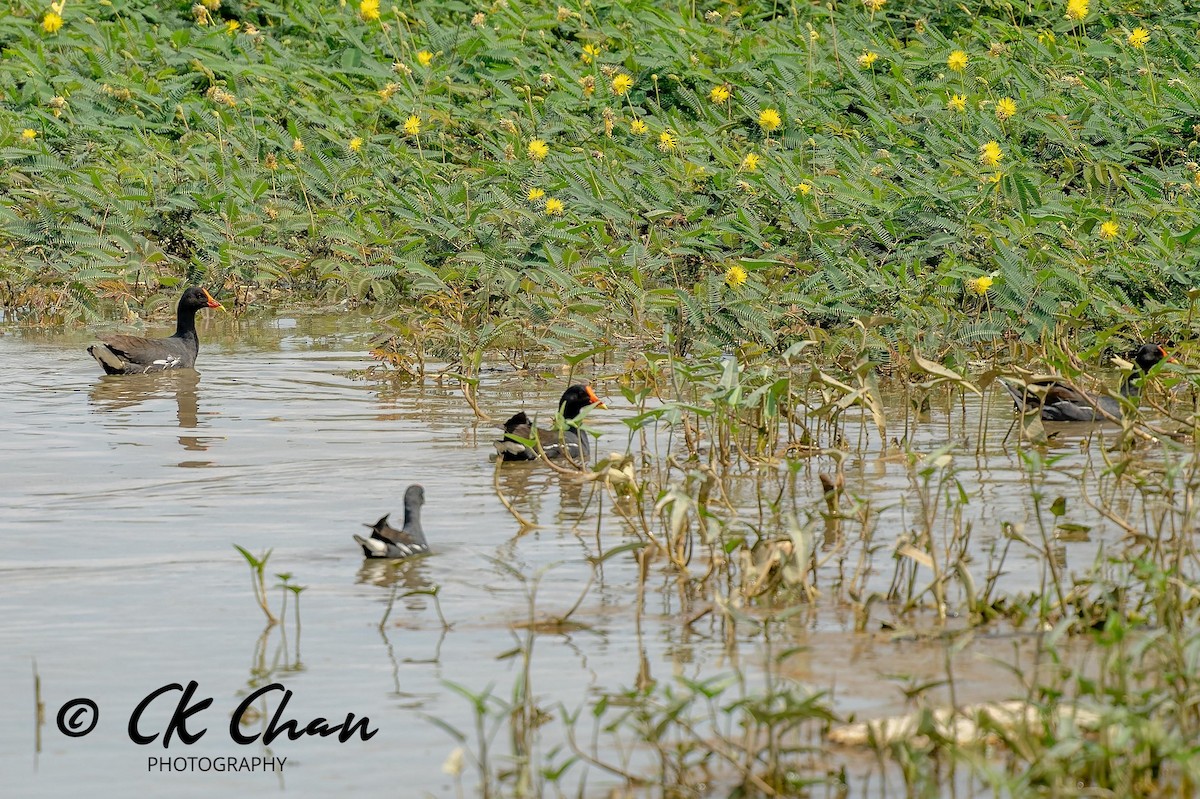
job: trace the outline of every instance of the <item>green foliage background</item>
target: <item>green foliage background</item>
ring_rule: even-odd
[[[801,331],[883,316],[880,336],[943,343],[988,339],[1013,331],[1031,338],[1062,322],[1092,329],[1154,318],[1156,310],[1187,305],[1200,257],[1197,70],[1200,16],[1184,2],[1093,2],[1082,22],[1068,19],[1060,2],[954,4],[888,0],[875,12],[858,0],[824,3],[493,2],[424,2],[381,7],[377,21],[356,4],[301,0],[208,4],[66,0],[60,31],[42,29],[48,3],[0,2],[0,282],[5,305],[33,315],[85,316],[101,297],[197,279],[220,290],[288,291],[323,300],[351,298],[403,309],[401,331],[474,330],[489,343],[520,334],[545,345],[571,337],[634,339],[671,328],[718,345],[750,341],[781,349]],[[980,147],[997,141],[1004,154],[998,168],[982,164]],[[757,123],[764,109],[776,109],[784,124],[770,133]],[[1003,96],[1016,101],[1016,116],[1000,121],[994,107]],[[1127,41],[1135,25],[1151,36],[1143,50]],[[965,72],[946,67],[954,50],[967,53]],[[634,82],[624,97],[611,84],[618,72]],[[535,137],[549,146],[544,160],[529,154]],[[985,295],[971,290],[983,275],[995,280]],[[727,102],[712,101],[714,85],[730,89]],[[416,137],[403,127],[414,114],[421,122]],[[550,198],[562,202],[562,214],[546,214]],[[947,105],[955,94],[965,96],[964,111]]]

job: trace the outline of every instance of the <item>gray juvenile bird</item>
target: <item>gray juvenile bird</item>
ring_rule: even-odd
[[[404,559],[415,555],[429,553],[429,548],[420,523],[420,510],[424,502],[424,490],[421,485],[415,484],[408,487],[405,493],[404,504],[404,523],[399,531],[387,524],[389,513],[373,524],[363,524],[373,530],[369,538],[354,534],[354,539],[362,548],[365,557],[370,558]]]

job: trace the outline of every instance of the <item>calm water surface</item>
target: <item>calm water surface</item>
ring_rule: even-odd
[[[441,764],[456,744],[429,716],[470,732],[474,723],[467,701],[444,686],[445,680],[508,697],[521,668],[510,623],[528,614],[522,585],[493,559],[530,576],[544,569],[537,606],[545,614],[566,611],[587,579],[597,517],[588,489],[537,466],[504,469],[502,490],[542,527],[524,535],[494,494],[489,425],[480,425],[453,386],[355,379],[348,373],[372,364],[365,353],[372,329],[367,317],[340,315],[251,320],[205,319],[199,371],[133,378],[105,378],[85,351],[89,333],[0,335],[0,613],[0,764],[6,796],[60,797],[328,795],[339,790],[362,796],[455,795]],[[576,616],[588,630],[538,636],[530,686],[543,706],[576,708],[601,691],[634,686],[643,655],[653,679],[706,678],[740,667],[754,673],[762,659],[753,641],[731,657],[715,624],[684,625],[678,593],[653,576],[642,629],[634,629],[637,565],[629,554],[612,561]],[[783,672],[818,689],[832,689],[840,712],[896,712],[904,702],[891,674],[938,674],[944,660],[941,644],[855,634],[849,610],[830,606],[790,625],[796,653]],[[286,714],[300,720],[368,715],[379,733],[368,742],[312,738],[276,741],[269,753],[289,758],[284,774],[146,773],[149,755],[262,756],[262,745],[236,746],[227,733],[230,714],[247,690],[276,679],[294,692]],[[981,554],[998,535],[1000,520],[1026,520],[1016,453],[993,447],[986,459],[973,456],[973,443],[956,456]],[[392,571],[367,568],[350,535],[386,512],[400,514],[403,490],[413,481],[426,488],[424,525],[437,554]],[[194,746],[136,746],[125,733],[130,711],[152,689],[193,679],[214,703],[188,725],[209,730]],[[891,542],[912,522],[910,482],[902,463],[868,458],[847,463],[848,486],[886,509],[876,538]],[[272,549],[268,573],[289,572],[304,587],[300,635],[292,622],[266,631],[235,542],[255,552]],[[1012,685],[991,657],[1030,649],[1028,640],[982,640],[959,655],[959,699],[1009,697]],[[495,372],[479,388],[480,405],[500,418],[522,407],[550,413],[564,384]],[[936,411],[913,439],[926,451],[976,435],[978,404],[953,417]],[[97,728],[85,738],[65,738],[54,725],[58,707],[76,697],[91,697],[101,709]],[[626,406],[599,382],[612,410],[592,415],[605,451],[624,448]],[[1069,456],[1048,490],[1079,494],[1068,473],[1087,457],[1075,440],[1060,447]],[[1097,542],[1117,534],[1098,525],[1090,542],[1067,545],[1068,562],[1086,566]],[[444,631],[428,596],[397,597],[388,623],[378,629],[391,597],[435,586],[450,629]],[[606,507],[602,527],[605,549],[633,539]],[[819,500],[815,463],[796,478],[797,494],[806,502]],[[1012,412],[998,402],[989,406],[989,436],[1000,439]],[[177,696],[153,704],[143,727],[160,731]],[[34,660],[46,709],[46,724],[35,724]],[[602,796],[607,777],[592,771],[588,790]],[[1034,588],[1037,567],[1012,579]],[[752,480],[741,498],[754,521]],[[549,724],[542,748],[561,741]]]

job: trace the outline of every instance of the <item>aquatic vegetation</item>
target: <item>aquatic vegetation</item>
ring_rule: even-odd
[[[257,557],[241,546],[234,545],[249,566],[255,598],[266,618],[266,625],[256,640],[248,684],[250,688],[257,688],[274,680],[281,674],[303,671],[300,653],[300,643],[302,628],[300,609],[300,596],[308,588],[293,582],[294,575],[289,572],[275,573],[278,582],[275,586],[281,593],[280,607],[278,615],[269,606],[265,576],[265,569],[273,550],[268,549]],[[260,711],[249,705],[238,722],[244,726],[261,719],[265,723],[269,717],[264,699]],[[291,626],[295,641],[294,650],[289,652],[287,614],[290,596],[294,607],[294,620]],[[268,660],[268,649],[273,632],[277,627],[280,632],[280,640],[273,657]]]
[[[234,546],[243,557],[249,566],[255,599],[259,606],[263,611],[269,626],[277,624],[279,619],[271,610],[267,598],[267,591],[265,583],[265,566],[271,555],[272,550],[268,549],[259,556],[255,556],[243,547],[235,544]]]
[[[1054,795],[1088,785],[1132,796],[1157,796],[1197,784],[1194,747],[1200,720],[1180,696],[1200,644],[1200,582],[1196,545],[1200,417],[1179,390],[1196,384],[1195,371],[1168,363],[1149,378],[1142,412],[1130,407],[1121,424],[1092,430],[1100,459],[1069,480],[1079,490],[1063,492],[1058,455],[1021,434],[1010,438],[1025,477],[1015,489],[1031,506],[1027,520],[995,519],[964,486],[971,453],[964,441],[925,446],[932,407],[951,414],[967,394],[983,404],[1012,402],[997,380],[1017,371],[1000,363],[979,377],[911,351],[892,357],[887,378],[865,354],[872,351],[872,330],[863,324],[838,371],[812,365],[832,360],[820,341],[799,341],[782,358],[768,352],[674,357],[668,347],[629,357],[619,378],[624,399],[637,410],[624,420],[630,437],[580,478],[590,494],[576,526],[581,543],[595,537],[589,558],[638,571],[639,591],[631,625],[640,631],[650,596],[676,596],[681,626],[724,642],[734,664],[741,649],[753,653],[754,667],[691,678],[654,679],[643,660],[635,685],[552,710],[531,699],[528,681],[513,689],[528,725],[514,727],[517,705],[459,686],[485,721],[474,742],[462,732],[453,737],[493,794],[533,784],[547,787],[618,778],[633,795],[686,795],[702,784],[778,796],[856,788],[877,780],[917,796],[964,784],[1005,795]],[[1035,665],[1013,659],[1019,692],[996,697],[1008,714],[953,707],[938,690],[956,679],[949,655],[943,680],[908,686],[907,734],[887,735],[869,724],[853,745],[874,749],[876,766],[866,771],[834,743],[850,744],[830,697],[788,674],[798,619],[819,618],[831,608],[850,608],[856,634],[945,642],[946,649],[967,651],[980,641],[1013,638],[1037,647]],[[878,459],[903,464],[909,486],[891,499],[860,493],[847,464]],[[1094,513],[1124,533],[1096,548],[1093,563],[1063,565],[1066,542],[1089,540],[1091,528],[1072,521]],[[568,630],[534,609],[536,588],[519,652],[533,660],[534,637]],[[1093,384],[1075,353],[1048,349],[1045,365],[1079,384]],[[616,513],[632,550],[603,552],[600,517]],[[496,749],[505,722],[516,750]],[[543,582],[497,564],[525,586]],[[500,767],[515,751],[521,768],[506,772]],[[806,480],[821,483],[815,494],[797,487]],[[604,579],[596,569],[583,594]],[[836,466],[834,473],[815,473],[817,464]],[[991,440],[980,418],[979,443]],[[508,499],[519,519],[523,503]],[[527,665],[522,681],[538,673]]]
[[[293,574],[289,572],[278,573],[274,576],[280,581],[275,587],[281,590],[280,612],[278,616],[272,611],[269,604],[265,579],[265,569],[273,550],[269,549],[257,556],[239,545],[233,545],[243,557],[249,567],[255,599],[267,618],[268,628],[286,620],[289,593],[293,599],[295,610],[295,624],[297,637],[300,631],[300,594],[307,588],[292,582]]]
[[[275,574],[279,582],[276,586],[281,592],[281,611],[279,617],[281,623],[286,623],[288,599],[288,594],[292,597],[295,609],[295,626],[298,637],[301,628],[300,609],[300,594],[308,588],[291,582],[293,575],[288,572]]]

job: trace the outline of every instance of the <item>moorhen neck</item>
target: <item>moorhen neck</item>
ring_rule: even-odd
[[[88,348],[88,352],[97,360],[107,374],[141,374],[181,368],[193,368],[198,354],[199,343],[195,325],[196,313],[203,308],[224,309],[204,288],[193,286],[184,291],[178,303],[176,332],[173,336],[157,339],[126,335],[115,335],[103,338]]]
[[[603,409],[607,407],[597,396],[591,387],[583,384],[569,386],[560,399],[559,408],[568,428],[564,431],[536,429],[536,439],[548,458],[559,458],[566,455],[573,459],[586,461],[589,457],[588,435],[578,427],[582,423],[578,418],[585,408],[594,406]],[[518,439],[531,440],[535,438],[532,422],[523,410],[510,418],[504,424],[504,437],[494,442],[498,457],[504,461],[521,461],[536,460],[539,456],[537,451],[523,443]]]
[[[1044,388],[1044,396],[1040,397],[1021,386],[1002,380],[1001,382],[1011,395],[1018,410],[1029,413],[1039,410],[1041,419],[1047,421],[1089,422],[1114,420],[1122,418],[1125,410],[1122,402],[1111,396],[1084,392],[1054,380],[1037,381],[1033,385]],[[1168,357],[1166,350],[1159,344],[1143,344],[1130,355],[1137,369],[1122,380],[1119,391],[1122,397],[1136,401],[1140,394],[1141,385],[1147,373],[1157,364]]]
[[[413,484],[406,491],[404,501],[404,523],[400,530],[390,527],[387,522],[389,514],[384,516],[374,524],[363,525],[372,529],[370,537],[365,538],[356,534],[352,537],[362,548],[364,556],[368,558],[403,559],[411,556],[428,553],[429,549],[420,523],[420,509],[424,502],[424,491],[421,485]]]

